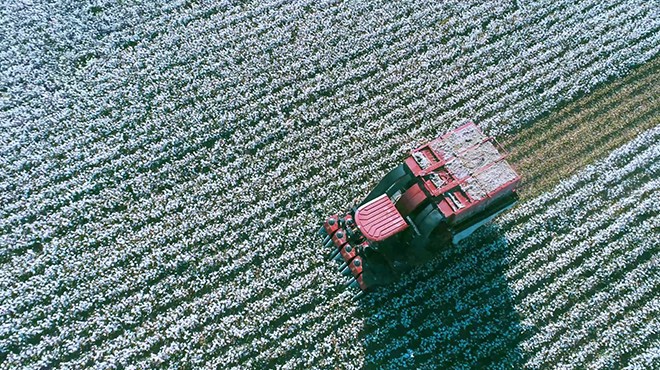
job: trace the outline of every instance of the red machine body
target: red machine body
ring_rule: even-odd
[[[348,284],[359,287],[364,291],[390,281],[402,271],[406,271],[412,265],[427,259],[433,251],[458,242],[503,211],[511,207],[518,200],[516,191],[522,179],[506,160],[504,152],[494,138],[486,136],[474,123],[469,122],[414,150],[404,163],[388,173],[360,205],[343,214],[336,214],[326,220],[320,231],[326,237],[325,244],[335,249],[330,255],[343,263],[341,270],[352,277]]]
[[[404,230],[408,227],[408,223],[403,218],[389,198],[384,194],[360,207],[355,213],[355,222],[365,238],[369,241],[376,242],[382,241]]]

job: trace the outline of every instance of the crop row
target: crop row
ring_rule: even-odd
[[[0,287],[0,369],[15,364],[36,367],[86,367],[99,362],[141,367],[183,363],[198,366],[217,362],[230,367],[276,365],[295,367],[341,362],[358,367],[367,351],[367,361],[410,361],[414,355],[403,348],[423,341],[427,360],[441,344],[487,322],[486,316],[469,315],[470,300],[457,293],[478,291],[487,295],[484,308],[526,304],[514,294],[535,290],[540,277],[513,284],[513,299],[508,292],[486,294],[503,288],[502,281],[489,283],[473,271],[464,246],[443,256],[459,260],[470,278],[454,292],[430,294],[438,303],[452,298],[461,317],[441,340],[424,333],[438,329],[438,320],[418,324],[416,317],[440,318],[419,304],[404,311],[403,328],[418,326],[418,333],[400,337],[396,310],[424,297],[444,279],[421,284],[411,295],[386,296],[377,334],[362,325],[361,308],[352,305],[336,280],[334,268],[322,262],[316,240],[311,235],[320,217],[347,205],[352,197],[365,193],[382,171],[398,160],[405,149],[452,126],[458,118],[470,114],[492,133],[515,132],[521,124],[657,54],[657,25],[650,3],[606,2],[542,2],[521,10],[495,1],[472,7],[464,3],[277,3],[239,8],[195,5],[131,12],[120,22],[122,11],[109,3],[101,7],[97,42],[88,37],[88,15],[76,10],[66,19],[70,7],[57,8],[54,16],[71,27],[47,26],[56,42],[45,51],[61,59],[34,58],[49,61],[38,78],[38,68],[12,66],[12,76],[2,72],[12,97],[0,112],[0,117],[20,125],[3,127],[0,181]],[[529,228],[504,220],[513,238],[537,234],[539,241],[522,238],[510,259],[515,268],[504,272],[500,261],[484,264],[492,277],[502,274],[515,281],[538,265],[535,252],[549,235],[539,223],[544,214],[528,214]],[[586,218],[603,209],[603,204],[574,201]],[[503,258],[508,245],[492,244],[481,257]],[[640,173],[632,171],[616,195],[638,186]],[[469,361],[509,348],[510,343],[494,343]],[[46,87],[31,98],[18,91],[42,84]],[[17,55],[16,47],[5,38],[3,55]],[[446,362],[463,358],[462,347],[454,347]],[[511,323],[509,315],[495,308],[493,318]],[[372,351],[370,346],[395,341],[386,351]],[[47,90],[55,90],[52,101],[39,108],[35,102],[48,100]],[[572,223],[561,227],[570,245]],[[570,260],[552,269],[560,278]],[[26,34],[12,29],[15,40],[28,40]],[[367,339],[357,349],[353,339],[362,335]],[[474,340],[485,340],[496,332],[486,331]],[[521,330],[513,324],[506,329],[513,336]],[[411,280],[395,288],[405,293]],[[555,198],[548,204],[570,205]]]

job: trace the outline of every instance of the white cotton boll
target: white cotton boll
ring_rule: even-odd
[[[481,117],[490,134],[509,133],[565,101],[654,57],[659,49],[652,3],[569,3],[563,1],[526,4],[520,10],[507,3],[390,3],[374,8],[367,3],[310,5],[296,3],[166,5],[94,4],[90,7],[13,5],[5,19],[9,36],[0,41],[10,63],[2,82],[9,86],[5,121],[13,123],[0,136],[7,149],[0,158],[2,177],[21,185],[10,191],[0,182],[0,204],[6,205],[0,242],[13,257],[3,269],[0,311],[9,316],[6,343],[20,343],[14,334],[25,327],[30,336],[56,323],[57,330],[5,358],[4,366],[48,367],[93,338],[99,343],[59,366],[66,368],[121,363],[148,368],[153,345],[170,354],[168,366],[265,367],[269,351],[289,356],[284,367],[332,366],[339,362],[350,368],[363,368],[366,348],[350,348],[341,338],[323,360],[309,340],[326,334],[340,316],[332,273],[318,258],[315,240],[303,234],[316,225],[315,213],[345,207],[353,197],[366,194],[383,169],[398,161],[411,141],[430,139],[460,117]],[[582,270],[569,269],[574,260],[589,255],[588,241],[598,245],[601,257],[615,255],[625,245],[607,242],[643,213],[629,213],[614,224],[608,218],[634,203],[628,200],[608,210],[610,202],[593,195],[606,190],[609,197],[649,197],[652,188],[626,195],[637,185],[628,180],[614,187],[617,177],[653,169],[653,155],[640,158],[634,152],[616,159],[632,165],[603,179],[596,167],[578,181],[601,183],[600,188],[567,183],[501,217],[510,247],[510,268],[504,274],[518,290],[536,286],[544,277],[537,264],[548,263],[557,280],[521,300],[526,315],[549,319],[568,297],[560,294],[581,271],[593,271],[603,260],[590,257]],[[418,312],[409,306],[425,298],[429,289],[451,281],[436,275],[385,308],[378,333],[367,336],[386,349],[400,310],[405,310],[407,323]],[[431,367],[449,348],[440,336],[425,343]],[[479,281],[466,259],[448,270],[453,279],[466,274],[465,284]],[[339,153],[347,157],[339,167],[347,173],[342,179],[328,179],[330,157]],[[300,267],[316,279],[311,283],[285,271],[291,260],[303,257]],[[267,143],[266,137],[281,128],[287,115],[294,124],[281,142]],[[624,263],[602,265],[609,274],[653,246],[648,243],[625,255]],[[438,263],[402,280],[401,290],[430,275]],[[32,235],[52,239],[40,253],[25,249]],[[293,311],[299,334],[273,327]],[[432,295],[431,305],[461,290],[456,288]],[[400,361],[386,350],[368,358]],[[593,342],[576,359],[604,349]],[[571,221],[602,213],[579,228]],[[420,330],[395,343],[403,349]],[[488,245],[486,255],[502,252],[502,245]],[[630,342],[649,348],[642,334]],[[209,147],[201,145],[216,134],[222,137]],[[550,225],[561,232],[548,243]],[[593,288],[604,272],[583,284]],[[430,319],[427,329],[437,329],[442,322]],[[303,202],[316,204],[314,213],[304,209]],[[294,311],[309,304],[320,311]],[[653,211],[653,202],[643,202],[644,212]],[[359,338],[360,319],[350,333]],[[598,226],[610,225],[605,233],[592,232]],[[629,277],[641,283],[642,269]],[[263,199],[274,200],[276,207],[259,204]],[[569,313],[580,319],[583,305]],[[25,281],[15,278],[28,271],[32,275]],[[644,297],[622,295],[633,303]],[[62,299],[45,299],[60,290]],[[559,300],[548,305],[545,299],[559,295]],[[198,331],[214,340],[199,341]],[[229,323],[218,319],[239,313]],[[550,204],[558,209],[536,213]],[[208,364],[198,356],[208,350]],[[645,225],[638,230],[649,233],[653,226]],[[287,233],[277,233],[287,221]],[[597,295],[596,305],[608,300]],[[552,349],[558,359],[564,350]],[[156,190],[165,183],[172,189]],[[522,225],[515,220],[529,216]]]

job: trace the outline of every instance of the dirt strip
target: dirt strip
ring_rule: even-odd
[[[523,199],[530,198],[550,189],[563,179],[568,178],[585,166],[606,155],[616,148],[631,140],[640,133],[660,124],[660,84],[657,77],[660,67],[660,58],[656,57],[623,78],[603,86],[591,93],[566,105],[559,110],[543,117],[510,137],[498,138],[503,146],[510,151],[509,159],[523,176],[523,186],[520,193]]]

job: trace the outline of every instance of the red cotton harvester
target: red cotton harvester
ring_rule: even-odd
[[[412,267],[429,259],[440,249],[457,243],[502,212],[512,207],[518,199],[516,191],[521,178],[505,159],[503,151],[493,137],[488,137],[471,121],[412,151],[403,163],[389,172],[359,205],[342,214],[336,214],[326,219],[319,232],[325,238],[324,245],[332,250],[328,257],[342,263],[340,271],[351,278],[346,284],[362,290],[357,296],[375,287],[387,284]]]

